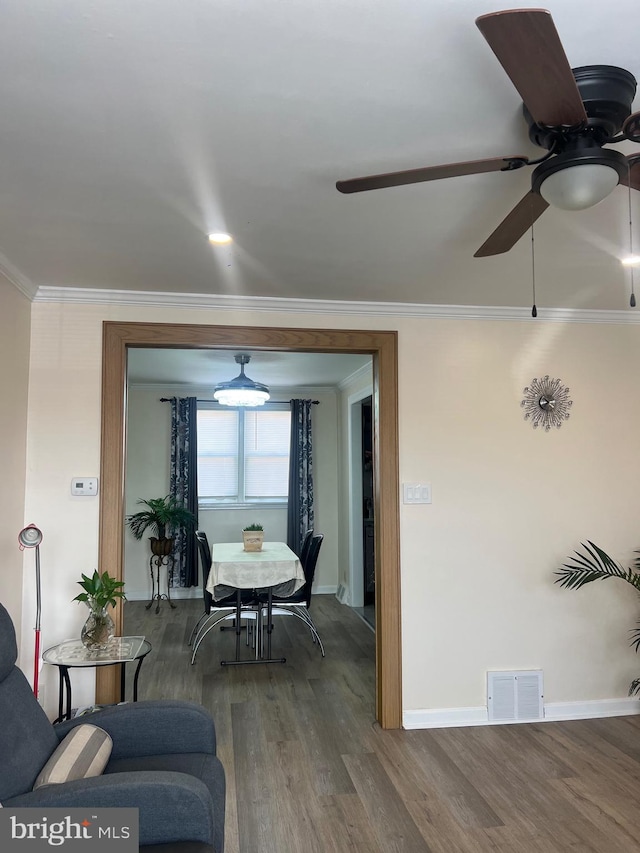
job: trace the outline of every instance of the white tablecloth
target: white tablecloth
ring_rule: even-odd
[[[264,542],[262,550],[258,552],[245,552],[241,541],[232,543],[213,543],[212,548],[212,564],[207,583],[207,590],[218,600],[230,594],[236,589],[266,589],[271,587],[274,593],[280,596],[290,596],[306,582],[299,558],[284,542]]]

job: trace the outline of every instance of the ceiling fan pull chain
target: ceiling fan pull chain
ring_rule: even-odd
[[[628,168],[628,199],[629,221],[629,247],[630,257],[633,258],[633,237],[632,214],[631,183],[631,168],[629,163]],[[632,263],[630,266],[631,286],[630,307],[635,308],[636,306],[636,299],[634,289],[634,267]]]
[[[534,231],[534,224],[532,220],[531,227],[531,250],[532,272],[532,280],[533,302],[531,314],[533,318],[537,318],[536,295],[535,263]]]

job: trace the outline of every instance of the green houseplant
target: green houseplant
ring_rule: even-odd
[[[242,531],[243,535],[244,551],[253,552],[261,551],[264,539],[264,532],[262,524],[254,523],[244,527]]]
[[[91,650],[101,650],[106,648],[109,641],[113,636],[115,628],[114,623],[107,609],[108,605],[114,607],[118,598],[125,599],[125,595],[123,590],[124,582],[111,577],[106,571],[101,574],[95,569],[93,575],[89,576],[82,574],[82,580],[76,582],[85,590],[72,600],[86,603],[91,611],[81,631],[81,640],[86,647]]]
[[[195,515],[185,507],[177,502],[174,497],[168,495],[162,498],[141,499],[137,502],[147,508],[124,518],[125,522],[136,539],[140,540],[149,528],[154,535],[149,537],[152,553],[157,556],[165,556],[171,553],[173,549],[174,539],[166,535],[177,528],[194,529],[197,523]]]
[[[588,539],[587,543],[581,543],[583,552],[575,551],[573,557],[554,573],[558,576],[555,582],[568,589],[578,589],[591,582],[611,578],[618,578],[630,584],[636,591],[640,591],[640,558],[636,558],[633,568],[626,569],[617,563],[605,552]],[[640,645],[640,627],[631,631],[631,646],[638,652]],[[629,696],[640,694],[640,678],[635,678],[629,688]]]

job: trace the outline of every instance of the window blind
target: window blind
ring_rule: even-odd
[[[244,414],[244,495],[246,500],[253,500],[261,498],[277,498],[286,499],[288,492],[288,478],[290,431],[290,411],[248,410]]]
[[[288,407],[280,409],[226,409],[206,406],[198,409],[198,499],[231,503],[287,500],[288,480],[290,433],[290,411]]]
[[[235,410],[198,410],[197,419],[198,461],[198,496],[222,499],[238,499],[238,461],[239,412]]]

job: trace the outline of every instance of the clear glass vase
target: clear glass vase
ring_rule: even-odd
[[[87,649],[96,651],[105,649],[115,633],[115,625],[113,620],[106,607],[102,608],[96,606],[90,607],[90,613],[81,631],[81,641]]]

